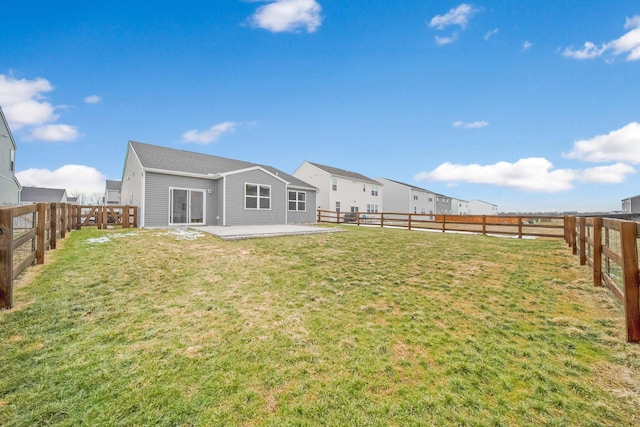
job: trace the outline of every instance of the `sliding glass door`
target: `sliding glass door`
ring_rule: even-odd
[[[205,190],[170,188],[170,212],[169,225],[205,224]]]

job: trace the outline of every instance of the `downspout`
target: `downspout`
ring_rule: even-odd
[[[142,187],[141,202],[140,223],[140,228],[144,228],[145,224],[145,213],[146,203],[145,205],[146,199],[145,195],[146,193],[146,175],[144,169],[141,172]]]

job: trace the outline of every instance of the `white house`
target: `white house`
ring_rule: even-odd
[[[122,183],[122,181],[116,180],[106,180],[105,185],[105,193],[103,197],[103,201],[104,205],[120,205],[121,196],[120,192]]]
[[[498,209],[497,205],[486,202],[479,200],[476,199],[469,201],[469,214],[474,215],[498,215]]]
[[[384,185],[383,201],[386,212],[408,213],[421,214],[436,214],[436,194],[426,189],[386,178],[379,177],[375,180]]]
[[[15,176],[15,159],[16,145],[1,107],[0,108],[0,206],[5,205],[17,205],[20,200],[20,193],[21,187]]]
[[[377,181],[355,172],[305,161],[293,172],[293,176],[318,188],[317,203],[317,209],[340,212],[383,212],[383,185]]]
[[[640,195],[635,195],[637,196],[630,197],[622,200],[622,214],[633,214],[640,213]]]
[[[451,210],[453,215],[469,215],[469,201],[462,200],[460,199],[452,198],[451,201]]]

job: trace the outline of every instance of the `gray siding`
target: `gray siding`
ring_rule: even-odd
[[[138,160],[131,149],[129,148],[127,152],[127,157],[125,161],[125,166],[122,177],[121,196],[121,205],[138,206],[138,216],[137,220],[140,227],[145,225],[142,221],[142,214],[144,210],[142,207],[142,187],[143,179],[142,168]]]
[[[14,144],[11,138],[11,134],[2,117],[0,117],[0,205],[17,205],[19,202],[19,187],[15,179],[15,169],[13,172],[10,167],[11,161],[11,151],[14,150]]]
[[[145,200],[144,227],[167,227],[169,224],[169,212],[170,188],[176,188],[205,190],[206,223],[197,225],[214,225],[215,215],[215,197],[213,193],[215,185],[215,181],[208,179],[187,177],[146,172],[145,177]],[[211,189],[211,194],[206,191]]]
[[[288,224],[305,224],[316,223],[317,219],[316,200],[317,191],[304,191],[306,194],[306,212],[294,211],[288,211]],[[290,191],[296,191],[300,192],[304,190],[290,189]],[[287,206],[288,204],[288,199],[287,200]],[[288,189],[287,196],[288,196]]]
[[[287,204],[287,197],[286,184],[275,177],[260,170],[253,170],[236,174],[228,175],[225,180],[226,186],[225,225],[261,225],[286,224]],[[267,185],[271,185],[271,210],[245,209],[245,183],[249,183]]]

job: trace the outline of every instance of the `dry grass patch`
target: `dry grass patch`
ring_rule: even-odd
[[[54,262],[44,267],[16,294],[24,308],[0,314],[0,363],[11,368],[0,380],[0,425],[602,425],[637,425],[639,411],[637,390],[640,365],[639,348],[625,343],[621,311],[604,289],[593,288],[587,272],[560,242],[346,227],[343,233],[226,242],[211,236],[153,230],[120,233],[85,230],[72,233]],[[89,243],[97,237],[104,243]]]

